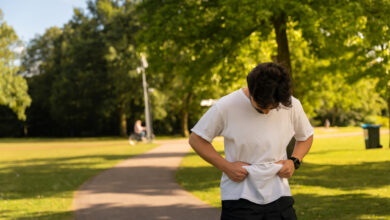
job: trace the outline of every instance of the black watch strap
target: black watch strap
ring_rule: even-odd
[[[292,157],[290,157],[289,160],[292,160],[294,164],[295,169],[298,169],[300,167],[301,163],[298,158]]]

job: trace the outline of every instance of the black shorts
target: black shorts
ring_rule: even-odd
[[[233,200],[226,200],[222,201],[222,207],[221,220],[295,220],[297,219],[294,208],[293,209],[294,200],[291,196],[286,196],[282,197],[275,201],[267,204],[262,205],[251,202],[245,199]]]

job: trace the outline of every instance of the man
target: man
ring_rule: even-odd
[[[291,177],[311,147],[314,131],[298,99],[292,97],[292,85],[289,73],[279,65],[274,63],[262,63],[253,69],[247,76],[248,87],[240,89],[218,100],[202,117],[192,130],[189,142],[192,147],[200,156],[223,172],[220,185],[221,189],[222,209],[221,220],[296,219],[295,211],[293,207],[293,200],[287,179]],[[211,143],[215,136],[224,136],[225,159],[217,153]],[[286,147],[293,136],[297,141],[291,157],[287,159]]]

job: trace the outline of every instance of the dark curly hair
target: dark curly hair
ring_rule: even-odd
[[[292,105],[291,101],[292,89],[291,77],[287,70],[281,66],[275,63],[261,63],[254,68],[247,76],[247,82],[250,94],[258,106],[264,109],[271,108],[278,108],[280,104],[284,105],[286,107],[291,107]]]

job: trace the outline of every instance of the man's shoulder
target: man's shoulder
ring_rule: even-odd
[[[303,108],[303,106],[300,100],[292,96],[292,108],[294,112],[300,112]]]
[[[240,102],[240,90],[237,90],[233,92],[226,95],[222,97],[215,103],[218,107],[219,108],[228,108],[233,105],[238,104],[236,103]]]
[[[301,105],[301,104],[300,100],[293,96],[291,96],[291,101],[293,108],[295,104],[296,107],[297,106]]]

